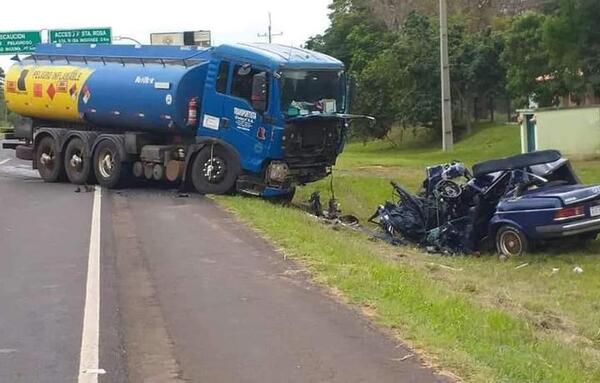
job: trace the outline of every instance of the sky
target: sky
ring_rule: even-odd
[[[303,44],[308,37],[323,32],[329,25],[327,6],[332,0],[304,0],[300,1],[282,0],[255,0],[249,1],[217,0],[208,1],[202,0],[190,1],[178,0],[156,1],[119,0],[80,1],[66,0],[34,0],[29,2],[11,1],[3,1],[1,14],[0,32],[97,27],[111,27],[113,36],[125,36],[134,38],[143,43],[149,43],[149,35],[153,32],[165,32],[203,30],[208,30],[212,32],[213,45],[231,42],[247,42],[266,41],[265,37],[260,39],[257,34],[266,32],[268,23],[268,12],[272,12],[273,33],[283,32],[282,36],[274,37],[273,41],[278,43],[297,46]],[[11,64],[9,56],[0,56],[0,66],[6,69]]]

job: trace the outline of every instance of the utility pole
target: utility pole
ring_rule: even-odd
[[[450,84],[450,74],[448,48],[448,15],[447,0],[440,0],[440,40],[441,62],[441,81],[442,115],[442,131],[443,129],[442,141],[443,151],[453,151],[453,136],[452,113],[451,91]]]
[[[267,37],[269,43],[272,43],[272,37],[275,36],[280,36],[284,34],[282,32],[276,33],[272,33],[272,27],[271,12],[269,12],[268,15],[269,20],[268,27],[268,32],[264,34],[257,34],[258,37]]]

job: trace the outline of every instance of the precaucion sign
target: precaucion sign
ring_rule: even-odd
[[[110,44],[112,41],[112,33],[111,28],[91,28],[87,29],[57,30],[49,30],[49,43],[73,44],[78,43],[103,44]]]
[[[30,53],[34,51],[37,44],[41,43],[41,36],[39,31],[22,31],[20,32],[0,32],[0,54]]]

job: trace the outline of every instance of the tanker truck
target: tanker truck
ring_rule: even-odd
[[[16,59],[5,78],[5,100],[10,110],[24,117],[14,134],[15,141],[3,143],[4,148],[14,149],[18,158],[30,161],[45,182],[69,181],[74,184],[96,183],[107,188],[116,188],[134,177],[189,185],[204,194],[220,194],[236,191],[267,197],[290,199],[296,187],[326,177],[343,149],[351,116],[347,112],[347,83],[343,63],[331,57],[304,49],[273,44],[227,44],[214,47],[62,44],[40,44],[31,56]]]

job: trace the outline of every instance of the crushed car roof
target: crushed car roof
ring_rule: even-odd
[[[562,154],[556,150],[546,150],[544,151],[540,151],[518,155],[510,157],[482,162],[474,165],[473,168],[473,175],[476,177],[501,171],[519,169],[541,164],[554,162],[559,160],[562,158]]]

